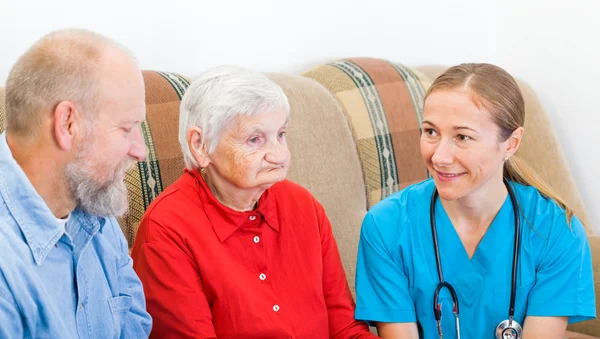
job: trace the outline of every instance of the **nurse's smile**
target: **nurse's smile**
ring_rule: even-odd
[[[461,173],[451,173],[441,172],[436,170],[437,178],[440,182],[447,183],[452,182],[458,179],[464,175],[468,173],[465,172]]]

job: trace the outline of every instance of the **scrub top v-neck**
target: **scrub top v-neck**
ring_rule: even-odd
[[[385,199],[370,210],[363,223],[358,255],[356,284],[357,294],[356,318],[370,322],[418,322],[421,339],[438,338],[433,311],[433,293],[439,281],[437,272],[430,225],[429,209],[434,183],[432,179],[413,185]],[[570,323],[595,318],[595,300],[590,248],[582,225],[576,217],[572,218],[571,227],[567,225],[564,212],[551,200],[545,198],[534,188],[513,183],[518,204],[521,208],[521,241],[516,290],[515,319],[523,325],[526,316],[568,316]],[[461,330],[463,338],[494,338],[494,331],[499,322],[507,319],[510,297],[514,236],[514,208],[508,195],[470,259],[438,197],[436,201],[436,220],[440,254],[444,278],[457,290],[460,306]],[[441,293],[443,338],[455,338],[455,325],[450,294],[444,289]]]

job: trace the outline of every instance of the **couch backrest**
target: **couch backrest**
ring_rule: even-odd
[[[172,73],[148,71],[143,71],[146,96],[146,119],[141,125],[148,152],[144,162],[139,162],[136,167],[128,172],[125,179],[128,190],[129,212],[118,220],[131,248],[133,244],[139,223],[146,209],[155,197],[176,180],[182,173],[184,166],[183,158],[178,141],[178,125],[180,101],[185,91],[189,85],[189,81],[182,76]]]
[[[2,133],[5,129],[5,97],[4,93],[5,91],[4,87],[0,87],[0,133]]]
[[[324,206],[332,223],[348,279],[353,291],[356,254],[361,222],[368,208],[386,196],[407,185],[425,179],[427,172],[420,157],[418,141],[423,95],[435,77],[443,71],[444,67],[425,67],[412,70],[404,66],[382,60],[362,58],[342,60],[313,68],[301,76],[272,73],[271,78],[283,88],[289,98],[292,112],[288,141],[293,156],[289,178],[309,189]],[[143,71],[146,89],[147,118],[142,127],[148,150],[147,159],[126,174],[130,212],[118,220],[129,243],[133,243],[138,224],[146,208],[154,198],[181,175],[184,165],[178,141],[178,120],[180,99],[189,85],[188,79],[172,73]],[[533,91],[525,84],[520,82],[526,101],[526,134],[519,154],[530,164],[567,200],[582,220],[587,221],[585,209],[548,120]],[[4,128],[4,89],[0,87],[0,133]]]
[[[411,184],[419,182],[428,177],[427,170],[421,158],[419,147],[420,126],[423,114],[423,106],[424,88],[418,76],[409,67],[377,59],[358,58],[337,61],[311,69],[303,75],[319,82],[333,94],[343,109],[353,136],[361,163],[367,198],[367,209],[387,196]]]

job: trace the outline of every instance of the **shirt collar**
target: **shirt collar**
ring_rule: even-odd
[[[198,170],[186,170],[186,172],[193,176],[200,186],[199,193],[207,216],[220,242],[222,243],[253,216],[260,218],[271,228],[275,231],[279,233],[279,224],[276,209],[276,203],[272,198],[269,189],[265,190],[259,199],[257,208],[253,211],[243,212],[236,211],[224,205],[217,200]]]
[[[36,264],[41,265],[49,252],[65,232],[65,228],[59,223],[45,202],[35,189],[24,172],[14,158],[6,140],[6,131],[0,135],[0,194],[5,202],[12,216],[19,226],[32,253]],[[69,223],[78,221],[84,229],[92,234],[99,230],[102,225],[97,220],[76,209],[72,214]]]

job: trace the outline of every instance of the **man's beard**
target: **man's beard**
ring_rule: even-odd
[[[118,165],[115,172],[111,172],[105,162],[97,164],[104,168],[94,169],[90,166],[93,160],[88,151],[93,148],[90,143],[88,146],[81,150],[75,159],[66,166],[65,171],[66,180],[79,208],[87,213],[95,216],[108,217],[118,217],[124,214],[128,210],[127,189],[123,180],[119,179],[117,175],[131,168],[132,164],[132,160],[124,161]],[[96,171],[109,174],[113,176],[102,181],[95,179],[93,175]]]

